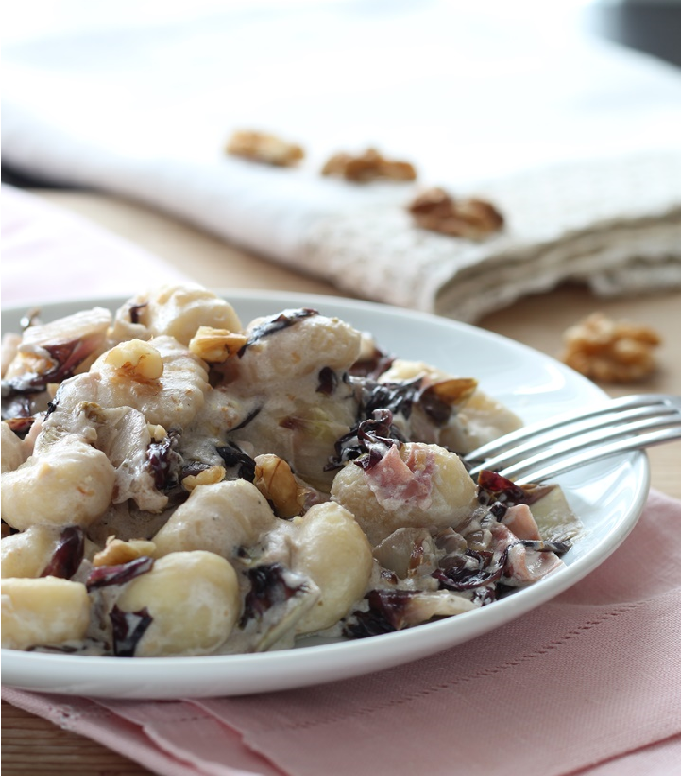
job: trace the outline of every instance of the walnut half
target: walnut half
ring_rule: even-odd
[[[247,344],[247,337],[241,333],[231,332],[226,329],[220,329],[208,326],[199,326],[194,337],[190,340],[189,347],[191,352],[209,363],[222,363],[239,352]]]
[[[324,165],[321,172],[325,176],[338,176],[350,181],[358,183],[364,183],[376,180],[411,181],[416,180],[417,174],[415,167],[410,162],[399,160],[392,160],[385,157],[375,149],[371,148],[359,154],[339,153],[332,156]]]
[[[144,540],[136,540],[124,541],[117,539],[113,536],[109,536],[104,549],[95,554],[93,561],[93,565],[97,567],[102,566],[112,566],[126,563],[141,557],[146,556],[153,557],[155,550],[155,543]]]
[[[305,493],[297,481],[288,463],[274,454],[268,453],[258,455],[255,459],[256,466],[254,480],[254,484],[271,503],[276,514],[283,518],[291,518],[303,512]]]
[[[284,140],[275,135],[253,130],[239,130],[232,133],[225,150],[227,154],[273,166],[282,167],[291,167],[300,162],[304,157],[304,151],[301,146]]]
[[[419,228],[470,240],[480,240],[503,229],[504,219],[500,211],[492,204],[484,199],[476,198],[455,199],[441,187],[435,187],[422,192],[406,207]]]
[[[623,320],[612,320],[600,313],[593,313],[579,323],[569,328],[564,335],[566,347],[560,359],[567,365],[589,378],[597,381],[621,383],[635,382],[655,372],[656,364],[654,348],[661,343],[661,339],[655,330],[646,325],[633,323]]]

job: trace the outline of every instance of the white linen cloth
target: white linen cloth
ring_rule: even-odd
[[[326,278],[348,293],[472,321],[525,293],[544,290],[567,278],[586,280],[597,293],[633,292],[675,286],[680,283],[680,83],[677,69],[587,36],[566,4],[492,3],[426,2],[220,3],[204,0],[186,5],[124,0],[96,13],[70,0],[50,28],[9,41],[3,49],[2,154],[12,167],[50,180],[99,189],[152,204],[271,259]],[[404,207],[420,187],[442,185],[456,195],[486,195],[504,211],[506,231],[480,244],[416,229]],[[332,152],[363,150],[367,145],[418,165],[418,184],[353,184],[320,176],[319,169]],[[274,169],[225,156],[223,149],[231,131],[242,128],[263,129],[300,143],[308,155],[297,169]]]

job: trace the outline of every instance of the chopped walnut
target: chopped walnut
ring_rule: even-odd
[[[593,313],[579,323],[569,328],[565,334],[566,349],[560,359],[573,369],[594,380],[607,382],[626,383],[640,380],[653,372],[656,367],[654,348],[661,343],[660,337],[651,327],[622,320],[614,321],[599,313]]]
[[[326,163],[322,169],[322,175],[338,176],[354,182],[363,183],[379,179],[399,181],[412,181],[417,179],[417,173],[415,167],[411,163],[404,161],[387,159],[375,149],[367,149],[364,153],[358,154],[339,153],[332,156]]]
[[[123,564],[144,556],[153,557],[156,547],[154,542],[142,540],[123,541],[110,536],[107,541],[104,549],[94,555],[93,562],[93,566],[111,566]]]
[[[259,454],[255,459],[256,465],[254,483],[267,500],[271,502],[277,515],[283,518],[290,518],[302,513],[304,504],[305,492],[300,486],[287,462],[274,454]]]
[[[197,487],[203,485],[215,484],[222,481],[226,474],[225,468],[219,465],[215,465],[201,471],[196,475],[187,475],[181,482],[183,488],[188,491],[192,491]]]
[[[153,346],[146,342],[138,339],[131,339],[114,346],[104,357],[104,363],[116,369],[123,379],[129,379],[141,382],[146,382],[156,380],[162,376],[163,370],[163,362],[161,354]]]
[[[222,363],[239,352],[247,344],[247,337],[243,334],[206,326],[199,326],[189,345],[190,351],[209,363]]]
[[[304,150],[298,145],[284,140],[274,135],[254,130],[242,130],[233,132],[225,149],[227,154],[274,166],[283,167],[294,166],[304,158]]]
[[[442,188],[436,187],[421,192],[406,208],[413,215],[416,225],[423,229],[472,240],[482,239],[493,233],[501,230],[504,224],[504,218],[498,209],[488,201],[478,198],[455,199]]]

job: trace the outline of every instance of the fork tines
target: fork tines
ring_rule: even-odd
[[[567,413],[524,428],[500,438],[471,452],[463,458],[473,477],[483,470],[499,471],[503,476],[521,483],[536,482],[601,458],[679,438],[681,420],[680,397],[656,394],[617,398],[585,413]]]

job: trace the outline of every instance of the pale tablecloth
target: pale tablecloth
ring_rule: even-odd
[[[154,205],[248,249],[331,282],[355,295],[472,321],[525,293],[545,291],[565,279],[586,281],[598,293],[641,293],[680,284],[680,78],[676,68],[588,36],[567,4],[419,2],[230,3],[202,0],[190,4],[122,1],[108,8],[71,0],[54,9],[34,9],[30,33],[12,38],[3,50],[2,147],[4,160],[16,169],[46,179],[105,190]],[[505,212],[506,230],[481,244],[418,230],[404,208],[419,187],[442,185],[458,196],[477,194],[490,198]],[[320,177],[321,164],[335,150],[359,151],[368,146],[417,163],[419,183],[357,185]],[[298,169],[274,169],[227,157],[222,150],[231,131],[241,128],[263,129],[303,144],[307,157]]]

